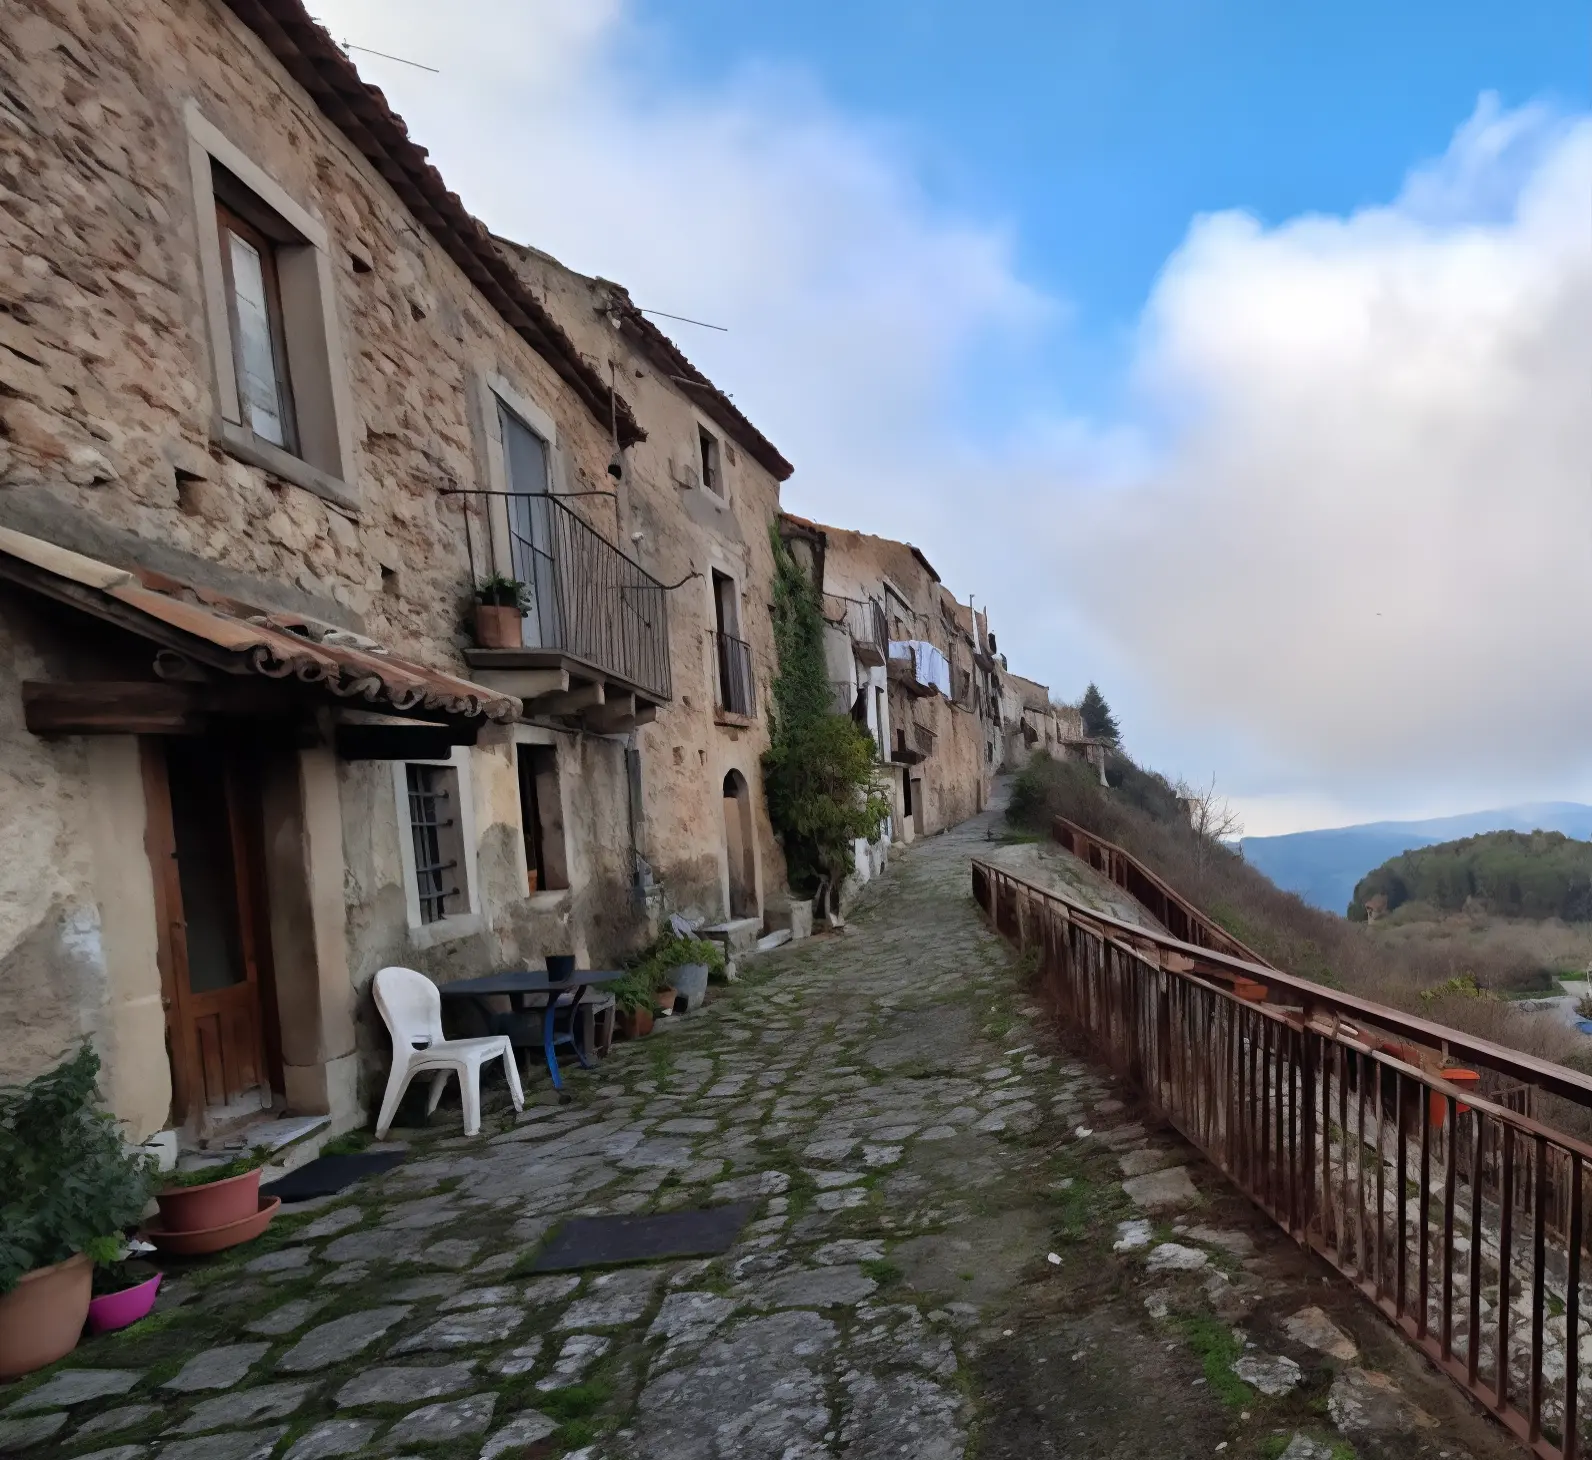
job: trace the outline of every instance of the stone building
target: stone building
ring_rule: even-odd
[[[945,829],[984,808],[993,771],[987,733],[991,678],[978,650],[971,610],[951,596],[922,550],[908,544],[784,515],[781,530],[788,544],[800,548],[822,588],[829,629],[827,647],[837,710],[849,708],[880,745],[893,803],[891,835],[904,841]]]
[[[136,1132],[213,1128],[266,1106],[356,1122],[387,1045],[366,993],[375,969],[400,962],[444,980],[566,951],[597,961],[635,944],[669,908],[759,919],[782,901],[783,873],[756,779],[768,659],[768,536],[786,463],[626,300],[526,250],[505,248],[463,209],[386,104],[296,0],[14,0],[0,40],[8,122],[1,145],[7,194],[0,244],[0,814],[9,835],[0,875],[0,1079],[36,1074],[88,1035],[103,1053],[110,1106]],[[486,650],[471,640],[472,583],[494,572],[529,585],[514,645]]]

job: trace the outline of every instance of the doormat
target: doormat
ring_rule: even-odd
[[[752,1203],[744,1203],[642,1216],[622,1215],[574,1219],[562,1225],[538,1255],[532,1269],[539,1272],[560,1271],[677,1257],[710,1256],[722,1253],[733,1243],[752,1210]]]
[[[400,1164],[408,1154],[402,1150],[318,1157],[291,1171],[277,1180],[261,1187],[261,1196],[276,1196],[288,1204],[337,1193],[362,1178],[380,1174]]]

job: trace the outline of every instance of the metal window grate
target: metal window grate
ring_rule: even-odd
[[[448,874],[457,870],[457,860],[444,858],[444,843],[455,824],[452,808],[454,797],[449,787],[450,772],[444,767],[411,764],[406,767],[409,810],[420,915],[423,924],[435,923],[448,915],[450,899],[457,899],[459,891]]]
[[[755,716],[755,687],[750,646],[743,640],[722,632],[713,634],[717,667],[717,707],[722,711],[745,717]]]

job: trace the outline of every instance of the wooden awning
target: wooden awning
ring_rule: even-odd
[[[0,576],[150,641],[225,683],[230,678],[285,682],[304,686],[350,708],[415,719],[459,723],[516,720],[522,708],[516,697],[391,654],[375,641],[315,619],[259,609],[208,589],[146,570],[126,570],[6,528],[0,528]]]

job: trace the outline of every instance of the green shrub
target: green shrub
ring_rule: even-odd
[[[823,648],[824,625],[818,591],[771,527],[770,533],[776,569],[772,608],[777,658],[769,748],[762,761],[770,820],[786,852],[788,879],[793,891],[810,896],[824,880],[836,888],[852,868],[853,846],[856,839],[877,840],[890,807],[877,780],[877,748],[871,736],[848,716],[833,714]]]
[[[125,1145],[112,1116],[98,1108],[98,1056],[86,1041],[76,1054],[52,1070],[24,1084],[0,1086],[0,1293],[9,1292],[26,1273],[85,1252],[99,1262],[112,1262],[120,1254],[122,1230],[138,1221],[150,1195],[153,1161]]]
[[[613,994],[617,1008],[629,1012],[651,1006],[655,993],[669,985],[672,970],[688,964],[707,964],[711,978],[723,979],[725,973],[726,961],[723,948],[711,940],[679,935],[667,927],[654,942],[631,959],[625,977],[605,987]]]

